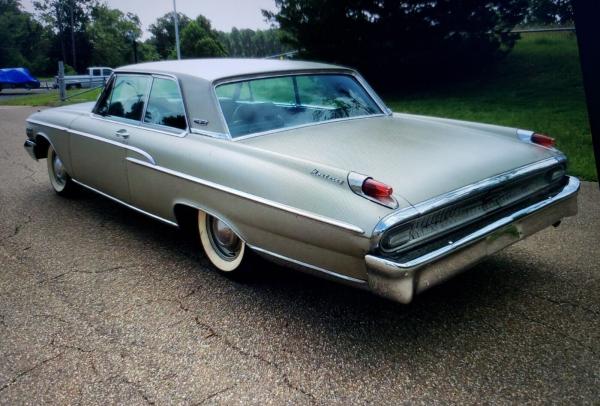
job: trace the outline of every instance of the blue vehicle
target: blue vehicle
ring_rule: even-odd
[[[40,84],[39,80],[32,75],[26,68],[4,68],[0,70],[0,92],[2,89],[21,88],[30,89],[39,88]]]

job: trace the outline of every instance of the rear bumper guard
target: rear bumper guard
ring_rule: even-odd
[[[579,179],[570,176],[568,182],[560,193],[554,196],[517,211],[486,226],[448,245],[413,260],[403,263],[372,255],[366,255],[367,279],[370,290],[377,294],[402,303],[410,303],[416,295],[454,276],[504,248],[558,222],[563,218],[577,214],[577,196],[580,186]]]

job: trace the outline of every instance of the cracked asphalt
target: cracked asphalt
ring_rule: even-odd
[[[0,404],[348,404],[517,403],[598,404],[600,398],[600,194],[597,183],[582,183],[579,215],[515,245],[447,283],[420,296],[409,306],[392,303],[373,295],[267,264],[258,269],[254,278],[241,284],[224,278],[207,269],[207,261],[199,247],[178,231],[88,192],[70,200],[55,195],[48,182],[45,161],[33,162],[23,150],[24,121],[33,108],[0,107]]]

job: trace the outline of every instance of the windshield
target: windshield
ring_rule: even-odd
[[[352,76],[340,74],[309,74],[256,79],[223,84],[216,87],[217,96],[231,135],[234,138],[256,133],[283,128],[344,118],[380,114],[381,110],[363,87]]]

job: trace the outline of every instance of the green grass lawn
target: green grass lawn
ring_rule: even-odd
[[[4,99],[0,97],[0,105],[27,106],[59,106],[69,104],[91,101],[95,101],[100,93],[101,89],[97,89],[78,95],[87,89],[74,89],[67,91],[67,96],[73,96],[62,104],[59,99],[59,95],[58,90],[52,90],[42,93],[33,93],[29,95],[12,97]]]
[[[547,134],[557,139],[557,146],[569,157],[571,173],[586,180],[597,180],[591,137],[582,83],[576,39],[574,34],[536,34],[524,35],[511,53],[491,71],[474,80],[447,84],[432,90],[385,97],[388,106],[395,111],[491,123],[532,130]]]

